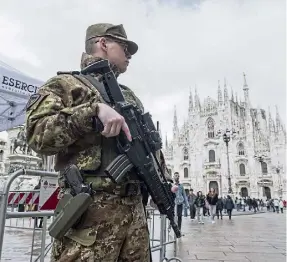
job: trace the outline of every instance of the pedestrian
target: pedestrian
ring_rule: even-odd
[[[275,212],[279,213],[279,201],[276,197],[273,202],[274,208],[274,212],[277,211]]]
[[[218,195],[215,191],[214,188],[211,188],[206,198],[209,205],[209,209],[212,222],[213,223],[215,223],[214,218],[216,214],[216,204],[218,200]]]
[[[196,210],[198,222],[200,224],[204,224],[203,217],[203,209],[205,205],[205,197],[202,193],[202,191],[198,191],[197,194],[197,196],[195,200],[195,205],[197,208],[197,212]]]
[[[176,186],[178,186],[178,189],[175,194],[176,194],[175,201],[175,207],[178,221],[177,222],[179,229],[180,230],[181,230],[182,220],[183,207],[185,206],[185,207],[189,208],[189,205],[187,197],[183,186],[179,181],[179,174],[180,173],[176,172],[174,174],[174,181]]]
[[[255,214],[258,210],[258,203],[256,199],[254,197],[251,201],[250,199],[250,202],[253,208]]]
[[[188,204],[188,206],[184,205],[184,217],[187,217],[188,216],[189,206]],[[189,191],[190,190],[185,190],[185,193],[188,201]],[[188,202],[189,204],[189,201]]]
[[[229,215],[229,220],[231,220],[232,212],[232,211],[234,208],[234,203],[230,196],[231,195],[227,195],[227,197],[225,205],[227,211],[228,217]]]
[[[119,155],[116,142],[116,138],[121,130],[130,142],[131,135],[125,119],[116,111],[106,103],[95,87],[82,76],[65,73],[53,77],[40,87],[37,94],[32,94],[26,106],[26,118],[27,140],[30,147],[36,152],[42,155],[55,155],[55,171],[59,171],[59,185],[62,192],[69,192],[69,187],[62,173],[71,164],[76,165],[83,177],[84,182],[90,184],[95,194],[93,198],[94,202],[90,205],[82,219],[80,226],[76,228],[71,228],[61,240],[54,240],[51,255],[51,261],[116,261],[145,262],[150,261],[149,236],[142,200],[141,185],[135,170],[131,170],[128,177],[120,184],[113,183],[104,172],[105,168]],[[128,39],[123,25],[116,25],[105,23],[90,25],[86,30],[85,52],[82,56],[81,65],[82,69],[102,60],[108,60],[116,78],[127,70],[131,58],[138,50],[137,44]],[[126,100],[143,112],[143,106],[132,90],[125,86],[119,85]],[[101,74],[90,73],[90,76],[101,82]],[[100,132],[99,127],[99,120],[105,129]]]
[[[281,212],[282,214],[283,212],[284,204],[281,198],[279,201],[279,208]]]
[[[266,205],[267,211],[270,211],[270,200],[268,199],[266,199]]]
[[[220,198],[222,197],[218,198],[218,200],[216,204],[216,213],[218,220],[220,215],[222,221],[223,218],[222,213],[224,206],[222,198]]]
[[[245,198],[243,197],[241,200],[241,204],[243,211],[244,212],[245,212],[246,202]]]
[[[188,199],[189,203],[190,211],[190,216],[191,220],[194,220],[196,212],[196,208],[195,203],[196,196],[193,192],[193,189],[191,189],[189,195]]]

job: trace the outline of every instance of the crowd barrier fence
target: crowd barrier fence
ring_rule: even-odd
[[[38,204],[39,202],[39,190],[23,191],[9,191],[12,183],[16,178],[22,175],[44,177],[57,177],[58,173],[45,171],[22,169],[11,174],[5,183],[2,192],[0,190],[0,262],[2,255],[2,251],[4,241],[5,229],[10,228],[26,230],[31,230],[32,232],[30,262],[37,261],[44,262],[51,248],[53,239],[47,244],[47,227],[54,215],[54,211],[31,211],[31,205]],[[151,252],[154,253],[158,251],[159,254],[158,259],[159,262],[182,262],[182,260],[177,257],[177,239],[171,230],[170,232],[169,222],[164,215],[160,215],[156,209],[149,206],[146,208],[147,216],[147,220],[150,234]],[[40,253],[35,256],[34,251],[35,233],[39,231],[41,232]],[[40,217],[44,220],[41,228],[37,228],[37,221]],[[173,252],[173,256],[167,259],[167,253]],[[167,246],[173,246],[173,250],[167,250]],[[12,219],[16,219],[16,225],[12,223]],[[23,211],[23,204],[26,208]],[[8,219],[11,223],[6,223]],[[21,210],[19,210],[21,204]],[[18,209],[16,207],[18,204]]]

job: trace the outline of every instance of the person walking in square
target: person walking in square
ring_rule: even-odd
[[[196,211],[195,202],[196,196],[193,192],[193,188],[192,190],[191,188],[190,193],[188,198],[190,210],[190,218],[193,220],[195,217]]]
[[[212,223],[216,223],[214,221],[214,218],[216,214],[216,204],[218,200],[218,195],[215,191],[214,188],[211,188],[209,193],[208,193],[206,198],[209,205],[210,214],[212,222]]]
[[[233,201],[231,197],[228,195],[227,194],[226,204],[225,202],[225,207],[227,211],[228,217],[229,215],[229,220],[231,220],[232,213],[232,209],[233,210],[235,206]]]

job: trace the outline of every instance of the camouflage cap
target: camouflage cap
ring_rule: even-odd
[[[127,44],[128,46],[128,50],[131,55],[133,55],[137,52],[138,48],[138,45],[134,42],[127,39],[127,35],[122,24],[118,25],[115,25],[107,23],[98,23],[100,24],[95,24],[88,27],[86,33],[86,41],[87,41],[95,37],[108,36],[117,40],[117,39]]]

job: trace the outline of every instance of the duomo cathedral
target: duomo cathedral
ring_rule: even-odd
[[[202,104],[196,90],[194,96],[190,92],[187,122],[186,120],[180,128],[178,123],[176,109],[174,109],[173,128],[173,136],[171,141],[165,140],[164,152],[169,171],[172,175],[177,171],[180,175],[180,179],[186,190],[191,188],[196,192],[200,190],[206,194],[212,186],[220,195],[225,196],[232,191],[233,196],[242,197],[247,196],[264,199],[269,198],[282,197],[286,200],[286,179],[285,175],[286,165],[286,132],[285,127],[280,118],[277,108],[275,119],[271,116],[270,109],[267,113],[264,109],[251,107],[248,85],[244,74],[243,90],[244,94],[244,101],[239,101],[233,94],[229,95],[225,81],[223,89],[218,85],[217,99],[207,97]]]
[[[244,95],[244,101],[238,101],[237,96],[229,95],[225,82],[223,92],[219,85],[217,100],[207,96],[202,105],[196,90],[194,97],[190,93],[187,121],[179,128],[175,107],[173,122],[173,137],[171,141],[165,140],[164,153],[169,172],[173,174],[177,171],[180,175],[180,179],[186,190],[193,188],[195,193],[200,190],[206,194],[211,187],[216,189],[220,196],[224,196],[231,192],[233,196],[248,196],[258,198],[267,198],[282,197],[286,200],[286,179],[285,175],[286,165],[286,131],[277,109],[275,119],[272,118],[271,113],[259,108],[252,108],[249,97],[249,89],[244,75],[243,91]],[[7,130],[8,139],[0,139],[0,178],[20,168],[41,169],[53,171],[54,157],[44,157],[28,151],[27,146],[21,144],[25,139],[22,127],[20,126]]]

